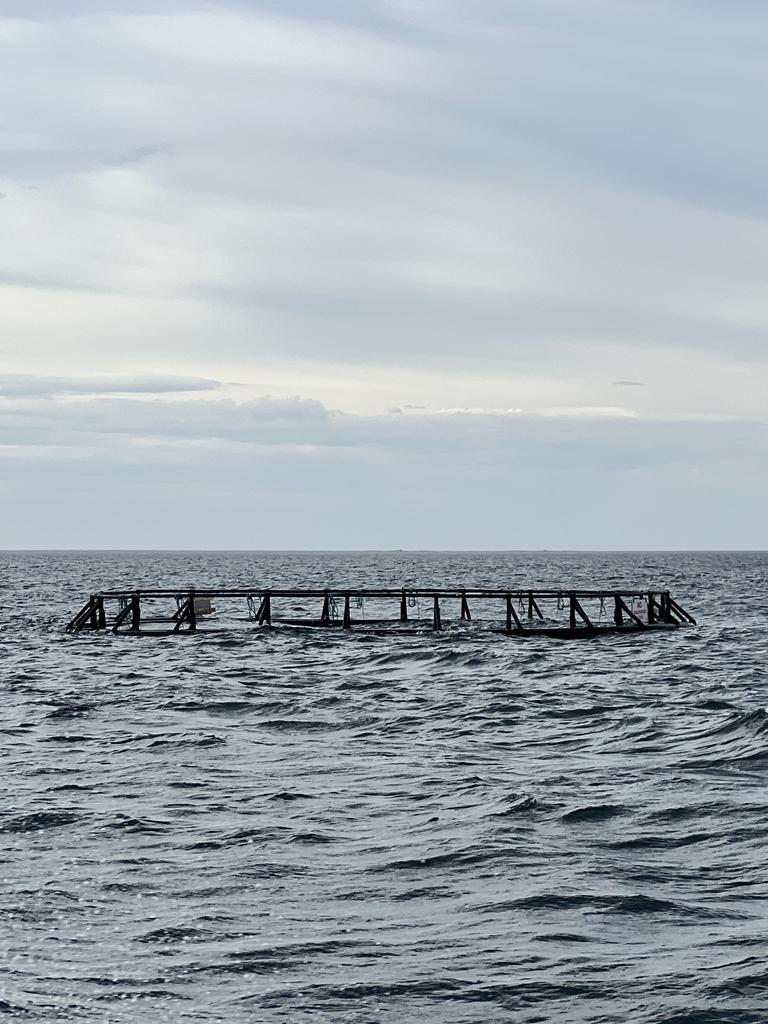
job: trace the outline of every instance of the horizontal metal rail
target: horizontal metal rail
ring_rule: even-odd
[[[138,593],[143,598],[173,598],[194,593],[195,597],[216,598],[222,597],[245,598],[269,593],[273,598],[324,598],[326,594],[368,598],[400,598],[403,594],[414,597],[497,598],[503,598],[509,595],[516,599],[527,599],[529,595],[543,599],[573,596],[577,598],[591,599],[608,598],[617,595],[624,598],[646,597],[649,592],[660,595],[670,592],[659,588],[609,589],[598,590],[566,589],[506,588],[444,587],[427,588],[419,587],[385,588],[332,587],[307,589],[303,588],[284,589],[259,586],[241,588],[189,587],[151,589],[133,588],[100,591],[97,596],[107,599],[129,598]]]

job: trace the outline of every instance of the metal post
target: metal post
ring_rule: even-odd
[[[515,611],[512,595],[508,593],[506,596],[506,632],[510,635],[513,631],[522,632],[522,624],[516,610]],[[515,630],[511,627],[514,621]]]
[[[112,633],[116,635],[118,632],[121,625],[127,620],[128,616],[132,614],[132,607],[130,602],[129,602],[121,609],[116,617],[112,627]]]
[[[439,600],[439,595],[434,595],[433,614],[433,629],[437,631],[442,630],[441,614]]]
[[[534,612],[541,621],[544,617],[532,592],[529,592],[528,605],[528,618],[532,619]]]
[[[624,620],[621,598],[616,594],[614,596],[614,622],[616,626],[623,626]]]
[[[646,624],[632,609],[621,597],[617,597],[622,611],[626,613],[639,627],[644,628]]]
[[[141,613],[140,596],[139,592],[135,592],[131,597],[131,630],[135,632],[139,632],[141,621]]]
[[[197,626],[197,619],[195,605],[195,594],[194,590],[190,590],[188,598],[189,604],[188,612],[189,630],[191,632],[196,632]]]
[[[405,624],[408,620],[407,598],[405,590],[402,591],[400,606],[400,622]]]
[[[461,616],[460,614],[461,621],[470,622],[472,618],[467,599],[466,594],[462,592],[461,599]]]
[[[347,629],[351,629],[350,595],[346,593],[344,604],[343,628]]]
[[[697,624],[695,619],[674,599],[672,599],[670,594],[670,609],[678,615],[682,621],[686,621],[694,625]]]
[[[329,626],[331,621],[330,616],[330,594],[327,590],[324,597],[324,601],[321,614],[321,626]]]
[[[183,625],[189,621],[190,607],[190,600],[189,596],[182,601],[181,595],[177,595],[177,600],[179,603],[177,610],[174,616],[175,622],[172,633],[176,634],[180,632]]]
[[[262,598],[259,610],[257,616],[257,620],[258,624],[262,625],[265,623],[269,625],[271,624],[271,596],[268,591]]]
[[[570,625],[572,629],[576,628],[576,615],[580,617],[587,628],[591,630],[595,628],[593,624],[577,599],[574,594],[570,594]]]

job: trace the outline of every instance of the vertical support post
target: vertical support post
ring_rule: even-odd
[[[195,606],[195,594],[194,590],[190,590],[188,597],[189,605],[188,615],[189,627],[189,632],[196,632],[197,626],[197,618]]]
[[[461,613],[460,615],[461,621],[470,622],[472,618],[467,599],[466,594],[462,591],[461,600]]]
[[[407,598],[405,590],[403,588],[400,604],[400,622],[405,624],[408,620]]]
[[[343,625],[343,629],[351,629],[351,619],[350,598],[350,594],[345,594],[344,604]]]
[[[534,602],[532,591],[528,593],[528,603],[527,616],[529,620],[533,620]]]
[[[510,635],[513,631],[522,632],[522,624],[518,615],[514,607],[514,603],[512,595],[507,592],[506,599],[506,633]],[[516,628],[513,630],[513,622]]]
[[[141,612],[140,595],[138,591],[131,596],[131,631],[137,632],[140,630],[141,618]]]
[[[569,624],[571,629],[576,628],[576,598],[572,593],[569,597]]]
[[[624,619],[621,599],[618,594],[614,594],[614,622],[616,626],[623,626],[624,622]]]
[[[656,622],[655,605],[654,593],[649,591],[648,596],[648,623],[652,624]]]
[[[442,630],[441,614],[439,600],[439,595],[435,594],[433,601],[433,628],[436,632]]]
[[[327,590],[324,597],[324,601],[321,614],[321,626],[329,626],[331,621],[330,616],[330,594]]]
[[[257,616],[257,620],[258,624],[262,625],[265,623],[271,626],[271,596],[269,592],[266,592],[262,598],[261,604]]]
[[[98,629],[106,629],[106,615],[103,595],[97,595],[97,619]]]
[[[89,607],[90,611],[89,618],[89,628],[95,630],[98,628],[98,615],[97,596],[92,594],[89,599]]]

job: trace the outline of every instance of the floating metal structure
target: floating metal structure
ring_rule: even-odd
[[[245,601],[247,620],[261,627],[275,625],[352,629],[411,629],[418,624],[440,632],[447,624],[441,602],[451,602],[458,612],[458,622],[466,624],[473,622],[470,601],[491,612],[480,621],[486,630],[516,638],[545,637],[573,639],[603,635],[673,630],[696,621],[666,590],[572,590],[460,588],[406,588],[279,589],[249,588],[178,588],[107,590],[92,595],[66,628],[71,633],[111,630],[113,634],[171,635],[197,632],[205,619],[218,615],[212,601],[224,601],[230,610],[234,602]],[[365,618],[365,601],[393,608],[391,617]],[[306,606],[316,602],[320,615],[308,615]],[[305,612],[301,617],[286,615],[288,610]],[[421,601],[427,602],[426,615],[422,615]],[[231,618],[221,611],[221,621]]]

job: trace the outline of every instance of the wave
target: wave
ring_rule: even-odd
[[[586,913],[629,916],[667,916],[682,919],[710,920],[727,918],[733,920],[747,919],[750,915],[734,912],[728,913],[719,908],[706,907],[682,901],[672,900],[641,894],[604,895],[589,893],[543,893],[535,895],[481,905],[478,909],[485,913],[499,913],[524,910],[531,911],[582,911]]]
[[[768,766],[768,711],[761,708],[748,712],[739,712],[729,716],[725,721],[686,737],[685,745],[696,752],[692,756],[688,756],[677,763],[677,768],[704,769],[728,768],[755,770]]]
[[[64,828],[74,824],[82,819],[82,814],[74,811],[41,811],[23,815],[17,816],[0,823],[0,833],[28,833],[44,831],[50,829]]]
[[[574,809],[563,814],[561,818],[563,822],[574,824],[603,822],[629,813],[629,808],[619,804],[595,804]]]

